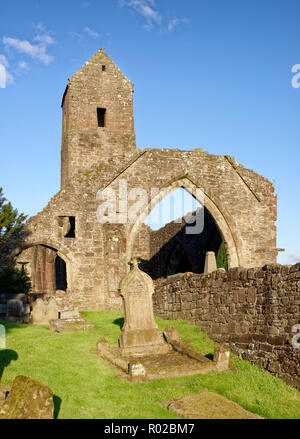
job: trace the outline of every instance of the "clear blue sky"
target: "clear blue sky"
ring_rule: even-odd
[[[6,196],[19,210],[31,215],[41,210],[59,189],[60,181],[61,99],[68,79],[102,46],[135,86],[135,123],[138,147],[164,147],[188,149],[201,147],[213,154],[230,154],[246,167],[253,169],[273,181],[278,198],[278,246],[288,250],[278,258],[280,263],[300,261],[299,217],[300,109],[300,88],[292,88],[292,66],[300,63],[300,0],[122,0],[16,0],[2,3],[0,14],[0,92],[1,147],[0,182]],[[3,70],[7,74],[3,85]]]

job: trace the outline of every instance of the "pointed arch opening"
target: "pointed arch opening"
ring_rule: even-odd
[[[199,273],[203,272],[206,252],[211,251],[215,252],[219,267],[230,268],[238,266],[238,258],[235,244],[229,227],[223,215],[210,197],[198,188],[188,179],[184,178],[174,182],[167,187],[161,189],[157,195],[153,197],[148,206],[140,214],[136,222],[131,229],[127,243],[127,261],[134,257],[141,257],[142,261],[140,267],[155,279],[162,276],[167,276],[181,272],[191,271]],[[184,216],[181,223],[177,220],[178,209],[176,205],[172,208],[175,217],[161,225],[154,231],[148,221],[149,212],[163,208],[158,205],[171,194],[177,192],[179,188],[188,194],[194,201],[195,208],[186,215],[187,211],[183,212]],[[203,227],[196,233],[185,233],[193,227],[199,227],[203,222]],[[141,249],[149,249],[147,256],[146,252],[141,256]],[[145,245],[145,237],[149,234],[148,245]],[[142,246],[140,243],[142,238]]]
[[[37,244],[28,245],[16,255],[17,261],[21,261],[25,264],[25,268],[31,279],[32,287],[31,292],[35,294],[53,294],[58,290],[67,291],[70,281],[70,262],[68,258],[57,249],[49,245],[42,243],[35,243]]]

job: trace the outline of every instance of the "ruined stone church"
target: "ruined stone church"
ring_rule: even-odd
[[[237,163],[234,157],[210,154],[200,148],[192,150],[137,148],[134,126],[133,103],[133,85],[106,54],[102,48],[76,73],[70,78],[62,99],[61,189],[40,213],[28,220],[25,226],[26,236],[15,252],[19,262],[25,264],[32,280],[32,292],[54,297],[60,309],[75,306],[87,310],[119,308],[122,302],[118,291],[120,282],[129,269],[128,262],[134,257],[141,257],[143,269],[154,279],[182,272],[202,273],[206,251],[216,251],[224,242],[229,268],[238,267],[250,268],[276,263],[276,197],[273,186],[267,179]],[[185,224],[170,223],[155,232],[143,223],[151,208],[177,188],[182,188],[195,195],[198,187],[203,191],[204,229],[199,235],[188,235],[184,233]],[[144,189],[149,196],[149,205],[141,207],[135,222],[98,222],[99,191],[111,189],[118,193],[121,181],[126,181],[128,191],[134,188]],[[151,191],[153,187],[158,188],[155,198]]]

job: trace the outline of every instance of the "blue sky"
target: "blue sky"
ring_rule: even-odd
[[[278,200],[278,246],[287,250],[278,257],[280,263],[293,263],[300,260],[299,218],[300,106],[300,88],[292,87],[292,80],[300,63],[300,36],[299,32],[300,0],[185,0],[71,0],[17,0],[2,3],[0,15],[0,138],[1,151],[0,182],[6,196],[20,211],[31,215],[37,213],[60,188],[61,99],[68,79],[102,46],[128,78],[135,84],[134,104],[137,147],[165,147],[187,149],[201,147],[213,154],[226,154],[234,156],[238,162],[274,181]]]

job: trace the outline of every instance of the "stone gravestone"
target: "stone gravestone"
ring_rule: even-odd
[[[49,324],[50,320],[57,319],[58,315],[58,311],[56,302],[54,298],[50,298],[49,302],[48,303],[44,302],[41,298],[38,298],[34,303],[32,307],[31,320],[33,324],[36,324],[45,325]]]
[[[47,324],[45,321],[45,309],[46,305],[45,305],[43,300],[39,298],[34,302],[34,303],[32,307],[31,319],[33,324]]]
[[[211,273],[217,270],[216,257],[214,252],[212,251],[208,251],[206,254],[205,260],[204,273],[207,274]]]
[[[53,419],[54,409],[53,398],[53,394],[50,388],[28,377],[22,376],[17,376],[14,381],[11,389],[7,398],[0,408],[0,419]]]
[[[220,346],[215,349],[214,356],[214,361],[217,363],[216,368],[219,372],[220,371],[228,370],[229,366],[230,356],[230,351],[229,347],[222,343]]]
[[[50,299],[47,306],[47,311],[46,311],[48,322],[50,322],[50,320],[57,319],[58,317],[58,308],[56,302],[54,298],[50,298]]]
[[[62,311],[59,314],[59,318],[62,319],[69,319],[80,318],[80,316],[79,312],[78,307],[73,308],[75,309],[70,309]]]
[[[158,328],[155,322],[153,310],[152,297],[154,290],[153,282],[150,276],[143,272],[139,269],[137,259],[134,259],[131,267],[131,271],[122,279],[120,286],[120,292],[123,299],[125,322],[119,339],[119,343],[122,355],[143,356],[143,355],[160,354],[169,352],[170,348],[163,340],[162,333]]]
[[[12,321],[20,323],[28,322],[30,312],[30,308],[25,294],[2,294],[0,301],[0,313],[4,320]]]
[[[59,318],[57,318],[50,320],[49,325],[51,331],[56,332],[82,331],[90,330],[95,328],[93,324],[87,322],[84,317],[80,315],[78,307],[68,310],[64,310],[59,313]]]

